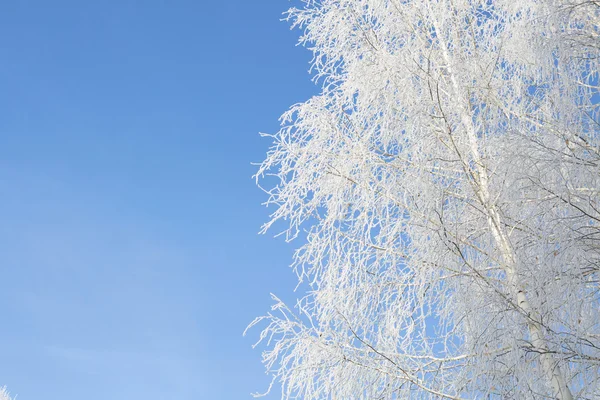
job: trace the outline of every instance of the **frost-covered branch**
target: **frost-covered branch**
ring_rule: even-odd
[[[0,400],[13,400],[11,397],[9,392],[7,390],[5,385],[4,387],[0,387]]]
[[[267,324],[260,337],[269,344],[263,360],[276,381],[282,384],[284,399],[359,398],[593,398],[600,395],[600,131],[598,72],[600,6],[595,1],[491,1],[306,0],[304,7],[289,10],[289,21],[304,30],[300,42],[314,51],[313,72],[323,86],[321,94],[293,107],[282,118],[282,127],[256,177],[270,174],[280,181],[268,191],[268,203],[277,207],[265,229],[280,219],[290,224],[284,233],[291,240],[306,230],[306,244],[296,253],[293,265],[301,282],[307,283],[307,293],[293,309],[277,299],[276,311],[254,322]]]

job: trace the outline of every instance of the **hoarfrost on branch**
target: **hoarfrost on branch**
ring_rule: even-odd
[[[321,94],[293,107],[282,117],[282,127],[256,177],[272,174],[279,179],[267,201],[277,207],[265,229],[278,220],[288,221],[287,239],[306,229],[306,243],[296,253],[293,265],[301,282],[308,284],[307,294],[292,308],[277,299],[274,311],[252,323],[265,323],[261,338],[270,344],[263,355],[267,369],[282,386],[282,398],[325,399],[447,398],[584,399],[600,398],[600,126],[598,76],[600,2],[571,0],[540,1],[536,0],[305,0],[303,7],[290,9],[287,16],[303,32],[300,41],[314,52],[312,68],[322,87]]]

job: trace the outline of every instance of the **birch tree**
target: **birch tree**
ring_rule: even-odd
[[[278,182],[267,192],[275,211],[263,230],[282,220],[288,241],[302,234],[305,240],[292,261],[305,296],[290,307],[276,297],[273,311],[253,322],[264,327],[260,339],[268,344],[262,359],[285,399],[477,399],[600,399],[600,126],[598,80],[600,2],[579,0],[304,0],[301,7],[288,10],[287,19],[303,32],[299,42],[313,51],[312,69],[322,93],[292,108],[282,116],[282,126],[256,177],[275,176]]]

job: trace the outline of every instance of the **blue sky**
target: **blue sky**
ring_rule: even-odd
[[[291,3],[285,0],[163,1],[108,0],[103,2],[20,0],[0,4],[0,220],[0,385],[6,384],[20,400],[243,399],[269,385],[257,350],[250,349],[259,332],[241,337],[246,324],[270,307],[269,291],[288,297],[295,286],[294,274],[288,269],[294,244],[256,234],[269,212],[259,204],[266,199],[250,178],[271,143],[257,132],[276,132],[279,115],[295,102],[303,101],[317,91],[307,73],[310,52],[294,45],[299,33],[278,20]]]

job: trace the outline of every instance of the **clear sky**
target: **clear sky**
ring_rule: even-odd
[[[267,220],[268,211],[259,204],[267,198],[250,179],[256,168],[250,164],[262,160],[270,142],[257,133],[277,131],[279,115],[295,102],[303,101],[317,91],[307,74],[310,52],[294,45],[299,34],[279,19],[291,3],[285,0],[248,1],[122,0],[87,1],[71,0],[22,0],[1,2],[0,15],[0,382],[21,400],[244,399],[269,386],[258,351],[250,348],[260,331],[241,337],[248,322],[270,309],[269,291],[289,297],[296,280],[288,266],[294,246],[268,235],[257,236],[260,225]]]

